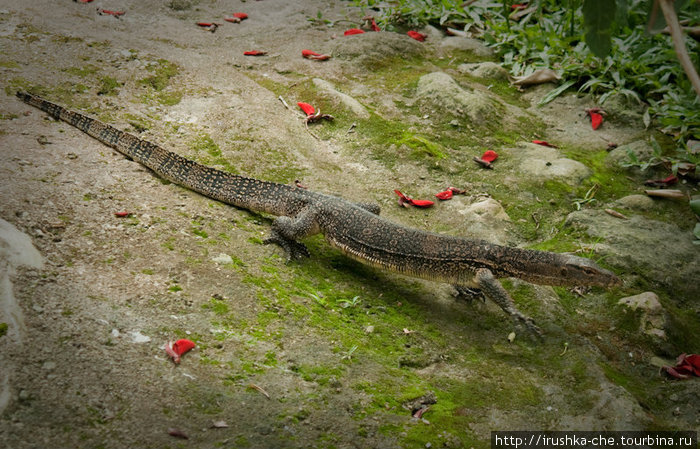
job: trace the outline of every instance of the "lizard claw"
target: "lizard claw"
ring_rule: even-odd
[[[456,296],[458,300],[462,300],[466,301],[471,304],[475,299],[479,299],[483,302],[486,303],[486,298],[481,289],[462,286],[460,285],[453,285],[457,292]]]
[[[518,314],[514,315],[515,320],[516,319],[523,325],[524,325],[529,332],[533,336],[538,340],[542,340],[544,335],[542,330],[535,324],[533,319],[529,317],[522,314]]]
[[[281,247],[285,251],[287,258],[287,262],[304,258],[310,256],[310,253],[304,244],[296,241],[285,238],[278,233],[279,232],[272,231],[270,236],[263,241],[263,244],[275,244]]]

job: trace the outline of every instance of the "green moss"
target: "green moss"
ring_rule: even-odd
[[[149,64],[146,68],[154,74],[139,81],[140,83],[153,89],[158,92],[164,90],[170,84],[170,79],[179,73],[179,68],[176,64],[165,59],[159,59],[157,62]]]
[[[98,91],[98,95],[110,95],[110,96],[118,94],[118,89],[121,84],[114,78],[106,76],[100,79],[100,86]]]
[[[212,311],[215,314],[221,316],[229,314],[229,308],[228,304],[224,301],[220,299],[215,298],[211,297],[209,303],[203,304],[201,308]]]
[[[64,72],[81,77],[82,78],[93,77],[97,73],[98,73],[100,69],[98,67],[91,64],[88,64],[82,67],[73,67],[62,69]]]
[[[0,68],[21,68],[21,67],[17,62],[9,60],[0,60]]]
[[[220,147],[209,135],[201,131],[190,143],[189,145],[197,154],[197,161],[207,166],[215,165],[220,166],[225,171],[236,174],[238,171],[227,159],[223,157]]]
[[[425,155],[440,159],[447,157],[441,145],[422,136],[418,135],[412,135],[398,141],[397,144],[407,146],[413,150],[412,155],[419,157]]]
[[[3,321],[1,324],[0,322],[0,338],[5,336],[7,334],[9,325]]]
[[[168,291],[173,292],[173,293],[178,292],[184,290],[178,285],[173,285],[168,288]]]

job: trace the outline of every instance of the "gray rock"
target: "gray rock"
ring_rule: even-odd
[[[443,50],[457,50],[473,52],[475,54],[479,56],[489,57],[494,55],[494,51],[488,47],[480,40],[471,38],[456,36],[448,36],[441,41],[440,46]]]
[[[638,160],[643,161],[650,159],[654,154],[653,147],[645,140],[638,140],[619,147],[612,150],[608,156],[608,160],[616,165],[621,166],[629,160],[628,151],[630,151],[636,156]]]
[[[640,331],[648,335],[665,339],[666,335],[664,329],[666,325],[666,321],[665,312],[656,294],[652,292],[645,292],[638,295],[621,298],[617,303],[623,305],[633,310],[642,310],[642,315],[640,325]]]
[[[493,62],[487,61],[488,62],[476,63],[466,63],[458,66],[458,71],[480,78],[505,81],[509,79],[509,72],[500,65]]]
[[[557,149],[542,146],[529,143],[523,143],[516,148],[503,150],[504,155],[507,154],[518,173],[534,180],[542,181],[556,179],[571,185],[577,185],[584,179],[590,175],[590,170],[583,164],[577,161],[563,157]]]
[[[469,91],[463,88],[451,77],[447,74],[442,72],[434,72],[423,76],[419,79],[416,96],[420,103],[438,109],[440,113],[447,113],[466,118],[473,122],[481,123],[487,120],[492,121],[501,120],[492,101],[487,94],[480,91]]]
[[[470,235],[481,236],[492,242],[504,245],[507,241],[506,225],[511,220],[499,202],[491,198],[483,198],[478,201],[470,204],[463,208],[457,210],[456,212],[464,217],[462,221],[464,227],[469,230]]]
[[[319,78],[314,78],[313,83],[321,92],[325,96],[330,97],[340,102],[344,106],[360,118],[366,119],[370,116],[365,107],[358,101],[352,97],[336,90],[334,86],[329,82]]]
[[[596,249],[604,255],[606,262],[616,267],[620,267],[672,288],[676,294],[675,299],[682,303],[684,296],[688,301],[700,297],[700,286],[696,281],[700,276],[700,265],[697,246],[692,244],[693,236],[691,231],[683,231],[677,225],[658,221],[639,216],[631,216],[629,220],[621,220],[611,216],[600,210],[589,209],[574,212],[568,215],[565,225],[584,230],[591,236],[602,237],[604,241],[596,245]]]
[[[613,203],[613,207],[619,207],[635,211],[648,211],[653,209],[657,206],[655,200],[650,197],[646,195],[635,194],[633,195],[626,196],[617,200]]]
[[[358,64],[370,68],[374,67],[389,58],[396,57],[409,58],[423,55],[425,51],[423,44],[403,34],[387,32],[370,32],[362,34],[349,36],[343,36],[338,38],[332,53],[335,58],[347,60],[352,60],[354,64]]]

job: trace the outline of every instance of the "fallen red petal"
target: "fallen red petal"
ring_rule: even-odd
[[[175,428],[172,428],[168,429],[168,434],[174,437],[180,438],[183,439],[189,439],[188,435],[183,431]]]
[[[377,24],[374,18],[372,18],[371,21],[371,27],[373,31],[377,32],[381,31],[381,30]]]
[[[408,197],[403,194],[398,190],[394,190],[394,192],[399,196],[398,205],[402,207],[409,207],[410,204],[412,204],[412,199]]]
[[[100,8],[97,9],[99,15],[105,14],[107,15],[111,15],[118,18],[120,16],[125,14],[125,12],[123,11],[118,11],[108,10]]]
[[[354,28],[353,28],[345,31],[344,34],[345,36],[352,35],[360,34],[364,34],[364,31],[360,29]]]
[[[440,200],[448,200],[452,198],[453,196],[453,191],[448,189],[448,190],[435,194],[436,197]]]
[[[225,21],[233,23],[240,23],[241,21],[242,20],[234,17],[230,18],[226,17],[228,18],[224,18]]]
[[[700,376],[700,355],[694,354],[692,354],[686,357],[686,361],[693,367],[694,373],[696,376]]]
[[[305,58],[307,58],[311,56],[321,56],[320,54],[310,50],[306,49],[302,50],[302,56]]]
[[[79,3],[89,3],[93,1],[94,0],[73,0]]]
[[[183,355],[195,347],[195,343],[190,340],[186,339],[181,339],[172,344],[172,351],[181,356]]]
[[[167,342],[164,347],[164,349],[168,356],[172,359],[174,363],[179,364],[180,362],[180,355],[176,352],[174,351],[172,342]]]
[[[424,208],[430,207],[435,204],[434,203],[433,201],[427,200],[416,200],[414,199],[410,201],[413,206]]]
[[[210,27],[214,25],[214,23],[210,22],[197,22],[197,25],[201,27]]]
[[[118,211],[120,212],[116,212],[113,214],[117,217],[124,218],[122,217],[127,217],[132,214],[131,213],[127,211]]]
[[[686,374],[682,374],[677,371],[674,367],[666,366],[662,367],[666,373],[673,377],[677,379],[686,379],[690,378],[690,376]]]
[[[233,16],[241,20],[244,20],[248,18],[248,16],[246,13],[236,12],[238,13],[234,13]]]
[[[520,4],[515,4],[511,5],[511,9],[514,10],[523,9],[527,7],[529,5],[526,3],[518,3]]]
[[[315,112],[315,108],[311,105],[307,103],[301,102],[297,102],[298,106],[307,114],[307,116],[313,115]]]
[[[558,148],[557,146],[549,143],[549,142],[541,140],[532,140],[532,143],[536,144],[553,148]]]
[[[407,35],[412,38],[421,42],[426,41],[424,40],[428,37],[427,36],[426,34],[411,30],[407,32]]]
[[[302,51],[302,56],[305,58],[315,60],[326,60],[330,58],[330,55],[326,55],[317,53],[313,51],[306,49]]]
[[[485,151],[481,158],[483,160],[488,162],[492,162],[498,158],[498,154],[494,151],[492,150],[489,150]]]
[[[596,112],[590,112],[589,114],[590,116],[592,128],[594,130],[598,129],[603,122],[603,118],[602,115]]]
[[[674,175],[671,175],[663,179],[655,180],[648,180],[644,182],[645,185],[662,187],[663,186],[667,186],[675,184],[678,182],[678,178]]]
[[[266,51],[262,51],[255,50],[251,51],[247,51],[243,53],[244,55],[249,56],[263,56],[267,54],[267,52]]]

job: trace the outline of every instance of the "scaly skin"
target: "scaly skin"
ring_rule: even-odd
[[[584,285],[610,287],[621,284],[618,277],[587,259],[570,255],[501,246],[484,241],[440,235],[406,227],[379,217],[379,206],[354,203],[339,197],[308,191],[304,189],[232,174],[201,165],[113,127],[30,94],[18,91],[17,96],[25,102],[75,127],[150,169],[161,177],[217,200],[240,208],[277,215],[266,243],[278,243],[291,259],[309,254],[299,240],[321,232],[330,244],[360,262],[404,275],[449,283],[455,286],[460,294],[476,289],[500,306],[511,318],[524,325],[535,335],[542,335],[532,319],[520,312],[496,278],[515,277],[538,284],[564,286]]]

